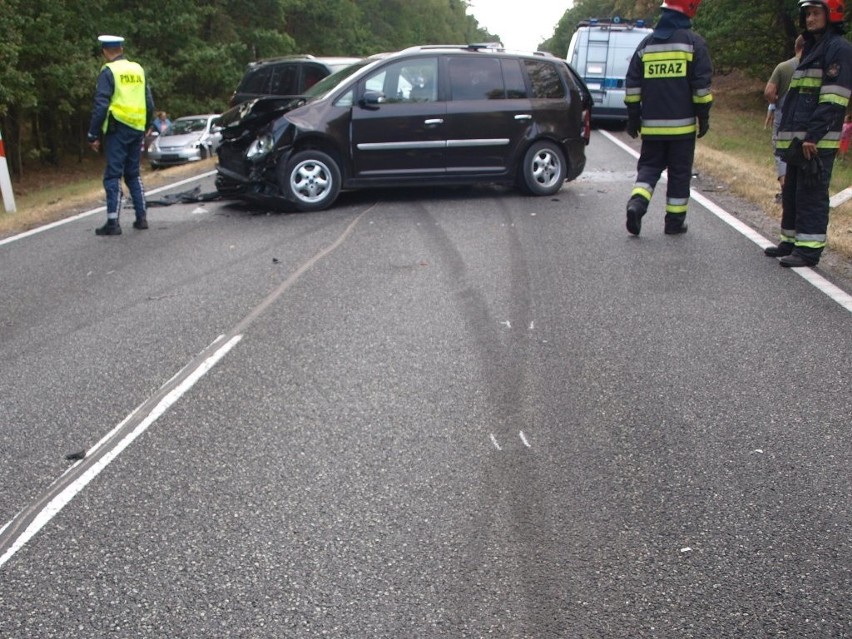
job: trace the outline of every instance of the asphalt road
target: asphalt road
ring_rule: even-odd
[[[0,527],[0,638],[62,637],[630,638],[852,637],[852,313],[694,202],[686,236],[664,236],[661,188],[638,239],[625,233],[623,208],[634,177],[635,159],[595,132],[586,173],[553,198],[529,198],[498,187],[364,192],[344,195],[334,209],[317,214],[283,214],[220,201],[150,209],[150,231],[133,231],[127,214],[121,238],[95,238],[100,213],[0,246]],[[65,459],[85,449],[85,460]]]

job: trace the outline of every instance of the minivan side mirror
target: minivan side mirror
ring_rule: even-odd
[[[359,103],[361,107],[369,109],[376,110],[382,104],[386,102],[386,97],[381,91],[373,91],[367,90],[364,94]]]

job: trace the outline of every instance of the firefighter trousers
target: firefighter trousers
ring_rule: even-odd
[[[637,167],[637,177],[631,195],[631,199],[638,198],[642,201],[646,210],[663,170],[668,170],[666,194],[666,205],[665,228],[669,231],[679,229],[684,223],[689,202],[690,186],[696,141],[693,136],[670,139],[643,139]]]
[[[811,175],[803,167],[788,165],[782,195],[781,241],[794,243],[793,251],[812,264],[816,264],[819,260],[826,243],[829,218],[829,187],[836,153],[832,152],[818,154],[823,167],[818,175]]]

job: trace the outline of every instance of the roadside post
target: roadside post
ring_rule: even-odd
[[[14,194],[12,186],[2,138],[2,132],[0,132],[0,191],[2,191],[2,197],[5,209],[7,213],[14,213],[16,209],[14,198]]]
[[[834,208],[844,203],[852,198],[852,186],[850,186],[831,197],[829,202],[830,208]]]

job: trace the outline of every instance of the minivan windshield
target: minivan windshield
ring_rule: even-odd
[[[324,78],[309,88],[305,90],[303,95],[309,97],[319,97],[324,95],[334,89],[344,80],[349,77],[362,68],[374,60],[364,59],[334,73]]]

